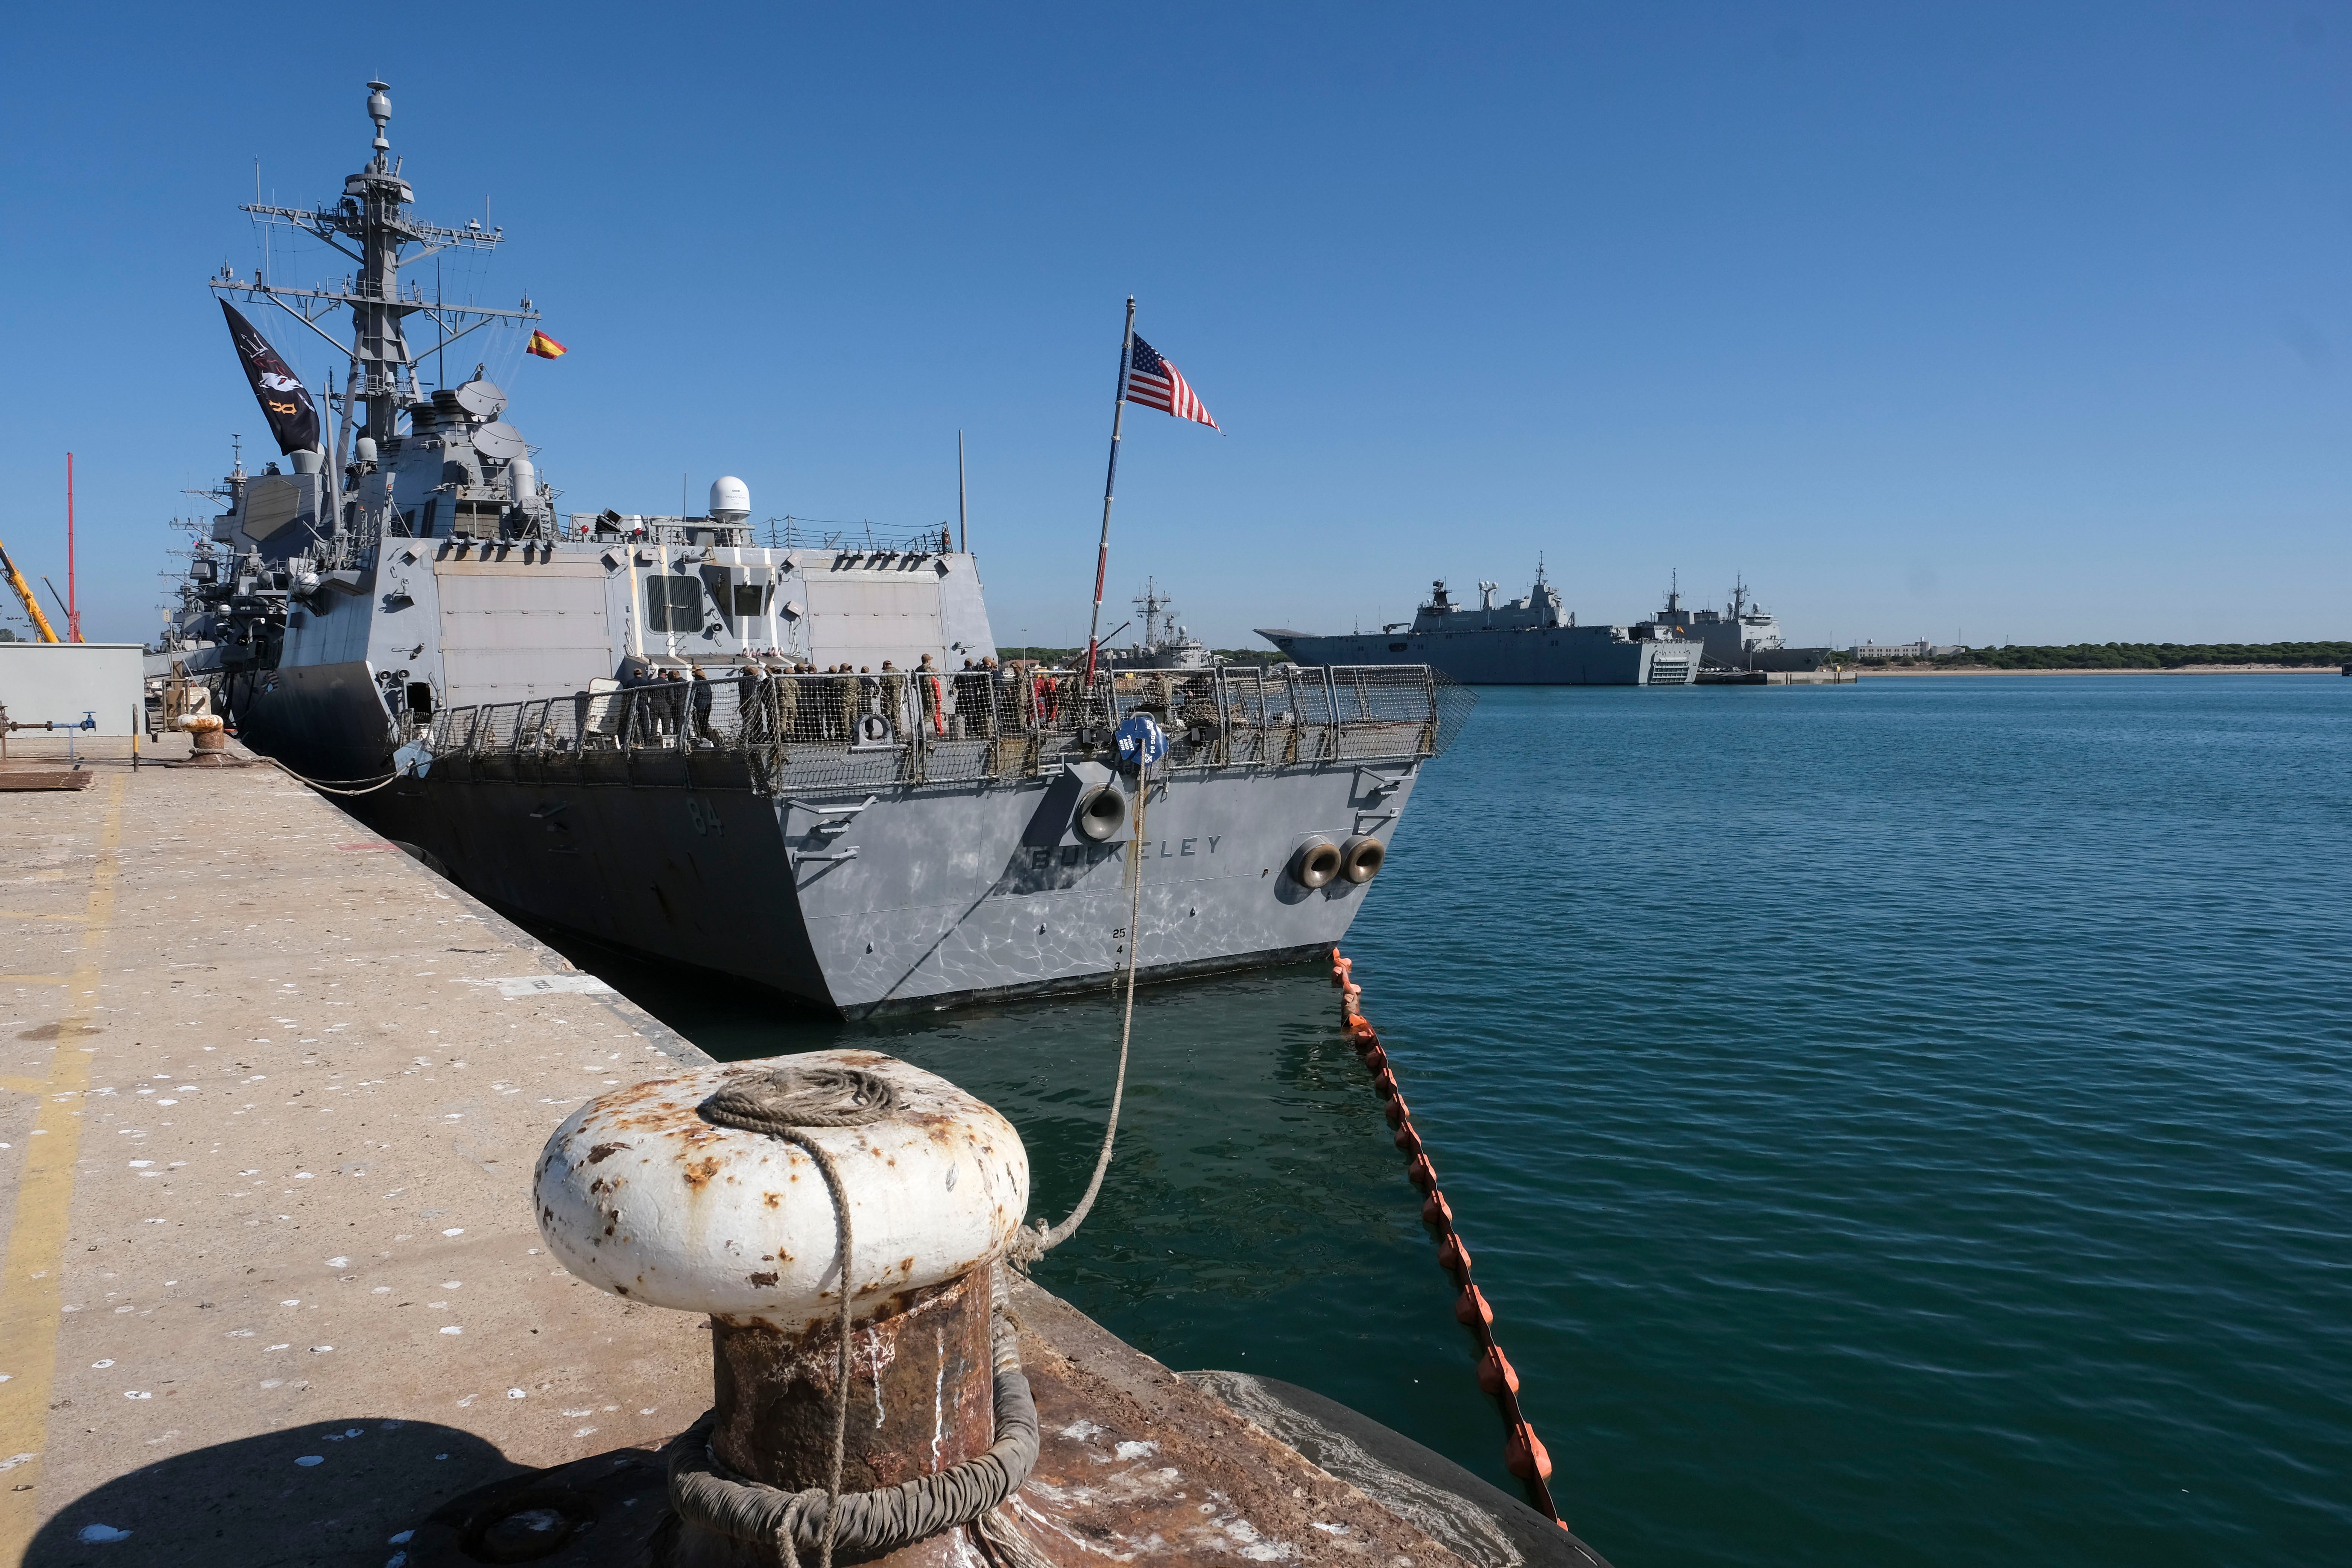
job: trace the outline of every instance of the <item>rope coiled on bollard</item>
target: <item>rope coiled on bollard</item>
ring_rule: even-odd
[[[1012,1497],[1029,1476],[1038,1458],[1040,1436],[1034,1404],[1018,1359],[1015,1332],[1005,1315],[1003,1264],[992,1266],[995,1439],[986,1453],[948,1469],[879,1490],[843,1494],[835,1487],[790,1492],[740,1477],[719,1460],[709,1447],[717,1412],[707,1413],[681,1439],[669,1463],[668,1487],[671,1507],[684,1522],[748,1543],[774,1545],[787,1568],[797,1568],[803,1547],[877,1555],[982,1518]],[[835,1447],[835,1470],[838,1474],[841,1450]]]
[[[709,1413],[683,1436],[669,1466],[671,1506],[684,1522],[744,1542],[773,1545],[788,1568],[797,1568],[803,1546],[817,1549],[821,1568],[831,1568],[835,1549],[872,1552],[891,1550],[977,1519],[1011,1497],[1035,1466],[1040,1438],[1034,1407],[1005,1311],[1007,1293],[1001,1265],[994,1267],[991,1292],[996,1439],[985,1454],[939,1473],[877,1491],[844,1494],[841,1489],[852,1367],[853,1235],[848,1200],[834,1160],[803,1129],[863,1126],[886,1118],[898,1107],[897,1091],[882,1078],[853,1068],[789,1067],[731,1082],[704,1100],[699,1112],[714,1124],[779,1138],[812,1156],[834,1204],[839,1270],[839,1351],[827,1486],[792,1493],[740,1476],[722,1464],[709,1447],[717,1411]]]

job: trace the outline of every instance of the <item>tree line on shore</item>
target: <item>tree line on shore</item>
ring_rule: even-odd
[[[2263,644],[2129,644],[2026,645],[1975,648],[1928,659],[1871,660],[1866,663],[1929,668],[2020,669],[2168,669],[2189,666],[2268,665],[2304,667],[2340,666],[2352,661],[2352,641],[2307,641]],[[1835,656],[1840,663],[1858,664],[1850,649]]]

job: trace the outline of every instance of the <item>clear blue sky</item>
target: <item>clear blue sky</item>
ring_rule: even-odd
[[[491,348],[567,510],[666,510],[731,470],[768,514],[927,524],[952,515],[956,429],[971,442],[973,528],[1002,641],[1082,637],[1123,297],[1140,295],[1140,330],[1187,373],[1229,435],[1138,412],[1129,423],[1111,574],[1115,602],[1153,573],[1215,644],[1270,624],[1326,630],[1406,616],[1433,576],[1524,589],[1539,552],[1584,619],[1627,619],[1654,605],[1670,574],[1711,598],[1742,571],[1797,640],[2352,637],[2352,8],[2233,5],[1557,6],[566,7],[394,11],[375,39],[348,12],[46,6],[18,16],[0,80],[0,253],[6,264],[0,540],[62,584],[62,454],[79,453],[85,626],[93,638],[149,636],[180,488],[224,472],[229,432],[262,429],[204,280],[225,258],[249,271],[259,245],[236,205],[261,186],[289,205],[331,196],[366,154],[363,80],[384,76],[421,216],[454,223],[488,209],[511,240],[487,273],[452,270],[444,287],[505,304],[528,290],[572,353],[551,365]],[[315,382],[326,346],[265,306],[255,319]],[[278,272],[335,275],[315,250]]]

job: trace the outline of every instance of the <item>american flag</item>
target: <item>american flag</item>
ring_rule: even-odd
[[[1180,372],[1139,335],[1133,337],[1127,387],[1127,400],[1176,416],[1220,428]]]

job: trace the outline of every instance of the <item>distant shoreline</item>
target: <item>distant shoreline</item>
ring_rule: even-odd
[[[2217,674],[2270,673],[2340,676],[2338,666],[2331,665],[2239,664],[2235,665],[2186,665],[2171,668],[2006,668],[1986,666],[1923,668],[1855,664],[1843,667],[1859,678],[1923,678],[1968,676],[2029,677],[2093,675],[2101,676],[2157,676]]]

